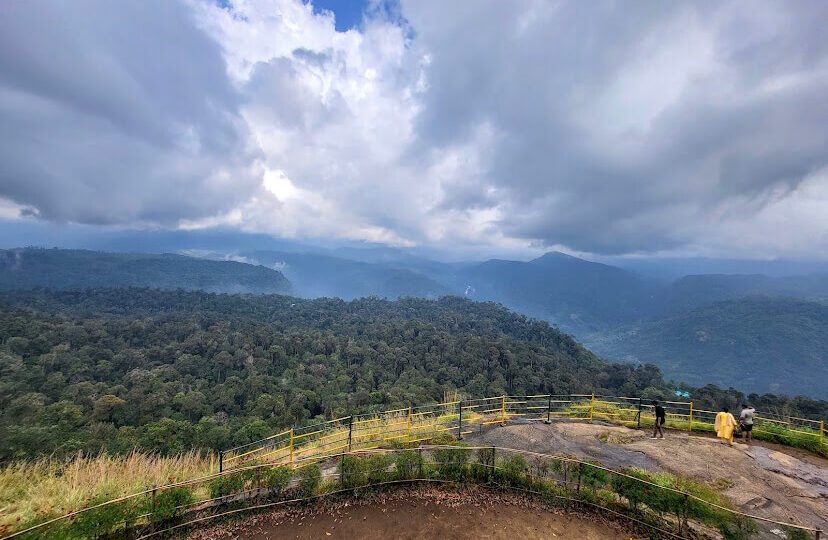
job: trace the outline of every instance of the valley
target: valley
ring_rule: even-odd
[[[531,317],[544,320],[569,333],[589,348],[610,360],[655,364],[677,381],[735,387],[756,393],[803,394],[821,398],[828,398],[828,387],[821,383],[828,375],[828,355],[826,351],[828,320],[825,303],[828,298],[828,272],[803,275],[771,276],[752,274],[709,274],[684,276],[673,281],[649,277],[609,265],[596,263],[559,253],[550,253],[528,262],[492,260],[481,263],[445,263],[385,253],[381,260],[372,262],[349,260],[334,256],[261,251],[244,253],[251,260],[279,268],[289,276],[299,295],[307,297],[334,296],[350,299],[361,296],[437,298],[448,293],[479,301],[493,301]]]

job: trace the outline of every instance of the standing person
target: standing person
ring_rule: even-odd
[[[664,436],[662,429],[662,425],[663,426],[666,420],[666,413],[664,408],[656,400],[652,400],[652,405],[654,406],[655,416],[655,420],[654,431],[651,439],[657,439],[657,433],[663,440]]]
[[[752,439],[752,431],[754,420],[755,409],[750,404],[742,404],[742,410],[740,414],[740,423],[744,439],[748,443],[750,443]]]
[[[714,427],[722,445],[726,440],[730,446],[733,446],[733,434],[737,424],[735,418],[729,411],[727,407],[723,407],[721,411],[717,414]]]

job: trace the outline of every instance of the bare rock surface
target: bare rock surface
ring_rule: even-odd
[[[749,446],[738,442],[732,447],[721,444],[713,437],[669,430],[664,439],[650,440],[650,432],[600,423],[555,422],[549,425],[540,422],[516,423],[466,437],[470,444],[510,447],[545,453],[571,456],[580,459],[597,461],[610,468],[637,467],[652,471],[661,470],[694,478],[721,489],[740,511],[781,522],[828,529],[828,460],[804,451],[757,442]]]

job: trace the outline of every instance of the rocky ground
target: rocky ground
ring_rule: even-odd
[[[665,439],[650,440],[650,432],[599,423],[556,422],[549,425],[539,422],[515,423],[466,437],[470,444],[502,446],[598,461],[609,468],[638,467],[654,471],[664,470],[676,474],[686,475],[721,488],[723,492],[741,511],[787,523],[816,527],[828,530],[828,460],[807,452],[777,445],[755,442],[751,445],[737,443],[732,447],[720,444],[713,437],[668,430]]]

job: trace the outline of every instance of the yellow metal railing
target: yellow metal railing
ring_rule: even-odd
[[[99,537],[131,534],[141,539],[168,537],[175,531],[202,525],[212,520],[240,515],[245,512],[315,500],[330,495],[343,496],[361,488],[428,482],[453,485],[474,483],[512,490],[525,495],[541,495],[547,500],[575,503],[645,527],[656,537],[685,538],[686,531],[723,523],[733,524],[738,530],[774,533],[772,528],[784,528],[791,536],[820,539],[823,531],[818,527],[774,519],[768,516],[744,512],[733,508],[725,500],[703,496],[689,489],[653,481],[651,477],[638,475],[628,469],[616,469],[570,457],[499,446],[480,446],[426,445],[418,449],[419,467],[407,472],[399,469],[400,459],[406,451],[401,449],[361,450],[338,452],[328,457],[339,459],[339,467],[329,467],[319,471],[319,482],[309,491],[296,490],[301,480],[300,470],[316,461],[309,458],[298,459],[283,487],[277,492],[262,483],[262,473],[279,464],[274,462],[262,463],[160,486],[115,498],[55,517],[4,536],[2,540],[57,537],[67,530],[62,527],[88,512],[110,507],[112,515],[119,515],[119,507],[151,509],[128,521],[87,520],[93,531],[104,533]],[[155,521],[154,499],[156,493],[174,489],[205,494],[177,507],[173,519]],[[353,464],[377,454],[388,458],[362,478],[345,467],[346,457]],[[216,496],[210,492],[209,485],[229,476],[239,478],[243,478],[231,489]],[[647,501],[669,498],[675,502],[669,509],[655,510]],[[444,461],[445,451],[466,456],[461,464]],[[445,474],[445,464],[461,470],[461,475]],[[526,405],[518,400],[508,400],[507,405]],[[629,493],[638,493],[637,504],[629,497]],[[486,473],[466,474],[475,469]],[[595,497],[596,493],[611,496]]]
[[[445,432],[460,438],[486,426],[507,424],[511,419],[544,420],[562,419],[606,422],[637,428],[653,426],[655,419],[654,406],[643,398],[608,396],[593,394],[502,396],[453,401],[431,405],[406,407],[377,413],[342,417],[309,426],[292,428],[247,445],[220,452],[220,470],[264,462],[292,464],[301,459],[321,459],[342,451],[375,449],[388,444],[413,444],[430,440]],[[795,417],[781,417],[756,413],[753,432],[757,437],[805,447],[828,455],[824,421]],[[661,401],[666,413],[665,427],[690,431],[713,431],[716,412],[695,408],[692,401]]]

